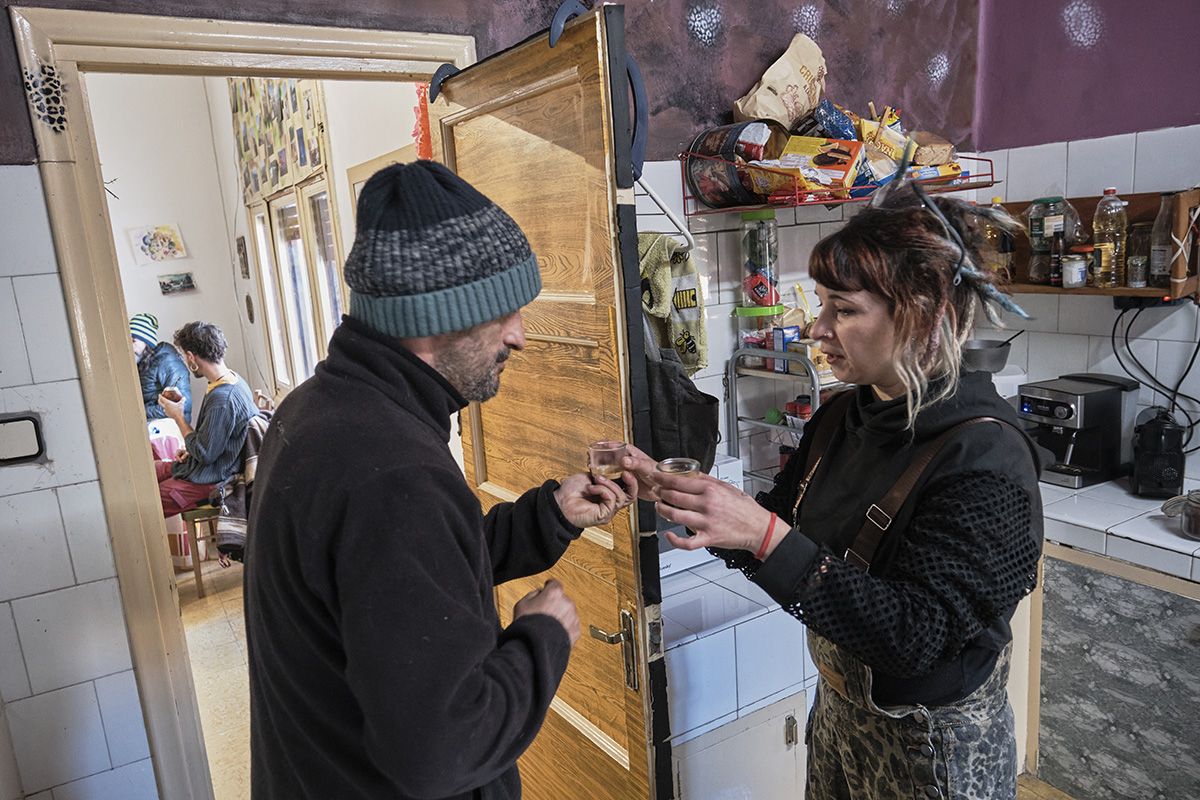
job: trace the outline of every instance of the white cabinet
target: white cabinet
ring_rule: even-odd
[[[804,732],[807,712],[806,691],[801,691],[673,748],[673,765],[676,800],[802,800],[806,767]]]

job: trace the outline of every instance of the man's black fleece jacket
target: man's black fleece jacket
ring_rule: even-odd
[[[395,798],[517,798],[521,793],[515,762],[536,736],[567,665],[570,642],[562,625],[547,615],[526,615],[502,630],[493,601],[493,585],[548,569],[581,532],[561,517],[551,481],[484,514],[447,448],[452,417],[465,403],[439,374],[394,341],[347,317],[332,339],[327,360],[282,403],[269,428],[260,457],[246,556],[245,600],[252,714],[252,797],[256,800]]]

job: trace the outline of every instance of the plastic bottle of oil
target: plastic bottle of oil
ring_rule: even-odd
[[[1093,242],[1096,246],[1112,244],[1112,271],[1102,276],[1097,269],[1096,274],[1096,285],[1104,287],[1124,286],[1126,279],[1126,242],[1127,220],[1124,201],[1119,198],[1115,187],[1104,188],[1103,196],[1096,208],[1093,219]]]

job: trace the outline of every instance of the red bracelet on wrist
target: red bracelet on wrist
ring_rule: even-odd
[[[761,561],[764,557],[768,547],[772,539],[774,530],[778,517],[776,513],[772,513],[769,524],[761,544],[755,555],[755,559]]]

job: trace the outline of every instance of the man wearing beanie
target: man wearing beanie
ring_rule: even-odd
[[[485,515],[448,448],[452,417],[470,402],[494,397],[507,357],[525,345],[520,309],[541,291],[539,268],[523,232],[508,215],[452,172],[431,161],[384,168],[367,182],[358,203],[356,239],[345,268],[352,309],[330,341],[328,358],[278,408],[260,454],[246,553],[245,606],[250,665],[253,800],[348,798],[520,798],[516,763],[542,725],[580,631],[575,607],[558,582],[550,581],[515,604],[511,625],[501,628],[494,603],[494,585],[552,567],[586,526],[606,524],[637,493],[632,474],[625,474],[631,494],[610,481],[575,475],[531,489],[514,502],[498,504]]]
[[[176,388],[182,396],[183,412],[186,418],[191,419],[192,403],[189,373],[179,353],[170,342],[158,342],[158,320],[154,315],[147,313],[137,313],[129,321],[130,337],[139,375],[145,415],[148,420],[165,418],[166,414],[158,402],[159,395],[170,386]]]

